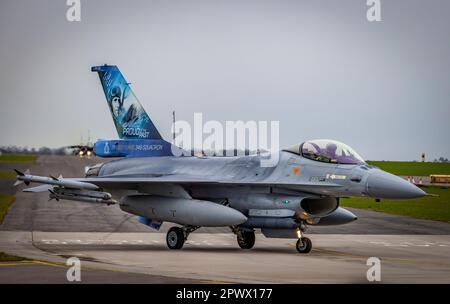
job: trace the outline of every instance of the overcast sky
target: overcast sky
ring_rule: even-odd
[[[423,151],[432,159],[441,156],[450,157],[450,0],[381,0],[381,22],[368,22],[366,18],[366,0],[327,1],[271,0],[143,1],[81,0],[81,22],[66,22],[66,0],[1,0],[0,6],[0,83],[2,108],[0,114],[0,145],[45,146],[53,147],[79,143],[82,135],[86,141],[89,129],[93,138],[118,138],[97,76],[89,70],[91,66],[106,63],[117,64],[165,138],[170,139],[171,111],[176,110],[178,119],[193,121],[193,112],[202,112],[205,120],[280,120],[280,145],[285,147],[313,138],[333,138],[347,143],[367,159],[418,160]]]

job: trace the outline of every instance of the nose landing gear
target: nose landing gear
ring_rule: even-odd
[[[312,247],[312,242],[309,238],[305,237],[299,238],[296,244],[296,248],[299,253],[308,253],[311,251]]]
[[[312,242],[309,238],[305,237],[303,237],[302,230],[299,228],[298,227],[297,233],[299,238],[298,239],[296,244],[296,248],[299,253],[308,253],[311,251],[312,247]]]

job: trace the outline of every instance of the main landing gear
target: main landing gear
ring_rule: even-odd
[[[185,241],[186,241],[189,234],[199,228],[199,226],[184,226],[182,227],[173,227],[168,230],[166,237],[166,242],[169,249],[181,249],[183,246]]]
[[[238,245],[243,249],[252,249],[255,243],[255,233],[253,229],[243,229],[230,226],[232,227],[230,227],[234,234],[236,234],[237,238]]]
[[[255,242],[255,232],[253,231],[241,231],[241,232],[237,234],[237,241],[240,248],[245,249],[250,249],[254,246]]]

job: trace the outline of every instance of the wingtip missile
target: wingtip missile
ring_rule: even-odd
[[[68,188],[79,189],[92,190],[96,190],[100,188],[94,184],[75,180],[76,179],[64,179],[61,174],[58,178],[50,175],[50,177],[30,175],[28,170],[24,173],[18,170],[15,170],[17,174],[17,182],[23,182],[28,186],[31,182],[35,183],[39,183],[58,186]],[[18,184],[20,183],[15,183]]]

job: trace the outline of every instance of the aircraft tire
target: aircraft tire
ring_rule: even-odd
[[[171,227],[167,233],[166,238],[166,242],[169,249],[180,249],[183,247],[185,239],[183,229],[182,229],[178,227]]]
[[[296,244],[296,248],[299,253],[308,253],[311,251],[312,247],[312,242],[309,238],[305,237],[302,237],[302,238],[298,240]]]
[[[237,236],[237,241],[239,246],[243,249],[250,249],[254,246],[255,242],[255,235],[254,231],[242,231],[241,234],[242,237]]]

